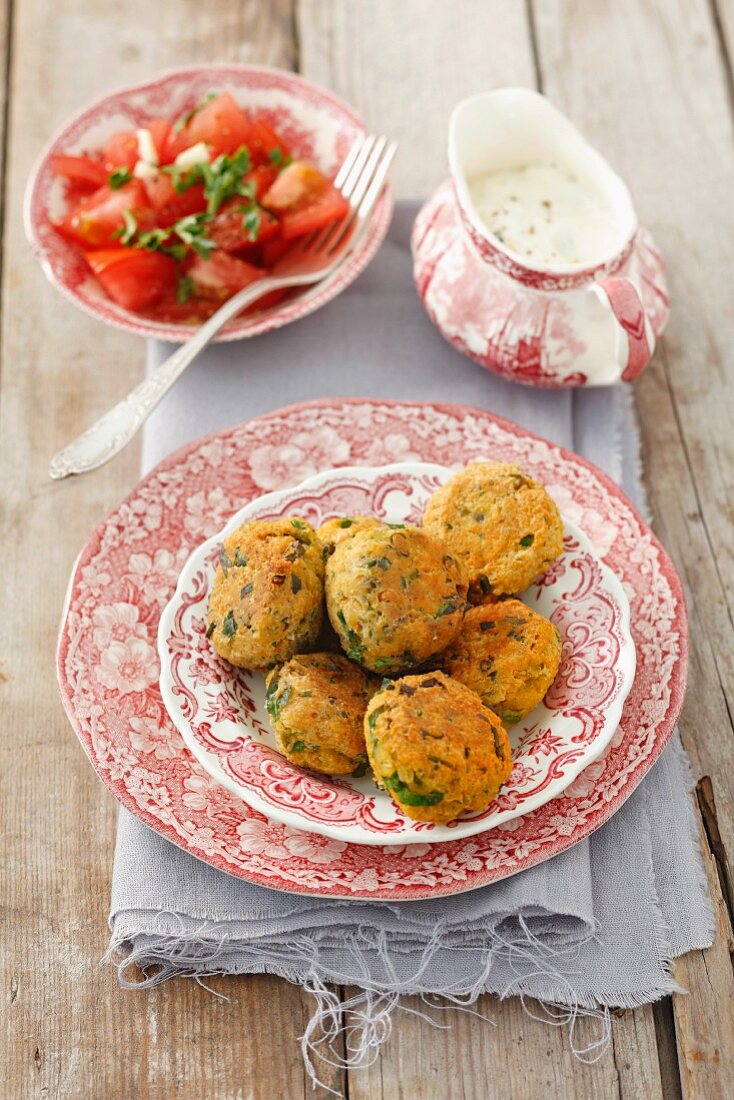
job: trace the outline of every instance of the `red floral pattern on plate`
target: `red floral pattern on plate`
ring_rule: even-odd
[[[25,197],[24,216],[26,236],[48,279],[75,305],[103,321],[136,334],[176,343],[184,341],[196,332],[196,327],[154,320],[126,310],[109,299],[91,273],[79,250],[60,236],[49,222],[62,216],[66,208],[64,183],[50,169],[50,158],[56,153],[75,154],[97,150],[113,131],[143,127],[153,116],[176,118],[190,110],[211,90],[230,91],[241,106],[250,107],[276,128],[288,144],[333,176],[356,138],[365,132],[364,123],[349,105],[330,92],[294,73],[257,66],[208,64],[173,70],[155,79],[114,92],[92,103],[57,132],[40,156],[31,175]],[[275,329],[309,314],[335,297],[359,275],[376,253],[386,235],[392,214],[393,200],[388,187],[380,199],[370,228],[361,244],[337,271],[320,283],[270,309],[237,317],[226,326],[216,340],[235,340]]]
[[[287,408],[211,436],[177,451],[151,472],[95,531],[79,556],[71,580],[58,646],[58,676],[65,709],[98,775],[121,803],[161,835],[221,870],[279,890],[341,897],[410,900],[452,894],[486,885],[558,854],[602,825],[635,789],[669,740],[682,705],[687,661],[686,613],[680,581],[662,546],[620,490],[601,472],[577,456],[484,411],[451,405],[333,399]],[[409,848],[411,859],[399,848],[347,844],[301,832],[294,851],[292,828],[268,820],[226,789],[209,781],[164,711],[157,681],[138,692],[121,693],[103,686],[94,673],[101,655],[94,641],[94,610],[118,602],[134,603],[152,646],[166,598],[130,567],[133,554],[153,557],[159,549],[185,556],[222,526],[211,513],[198,524],[186,523],[187,504],[196,494],[218,494],[232,513],[262,492],[248,460],[257,447],[287,448],[295,434],[329,429],[348,445],[351,463],[363,461],[378,439],[383,440],[382,462],[404,456],[388,449],[386,439],[404,438],[412,453],[453,468],[488,456],[519,463],[549,486],[565,486],[581,513],[602,517],[611,541],[603,558],[621,580],[630,599],[631,627],[637,655],[636,675],[617,730],[600,762],[604,767],[590,784],[580,775],[577,794],[567,791],[538,809],[475,837]],[[134,745],[132,720],[144,720],[143,732],[154,723],[159,732],[147,753]],[[319,846],[319,859],[310,854],[308,843]]]
[[[204,768],[219,782],[272,819],[347,842],[384,845],[449,840],[475,835],[531,810],[557,796],[585,766],[599,757],[617,728],[623,703],[633,683],[635,662],[627,598],[617,579],[595,556],[584,534],[567,526],[564,554],[554,567],[552,581],[538,584],[526,594],[527,602],[556,623],[564,639],[564,657],[558,677],[544,704],[510,730],[514,762],[513,773],[489,809],[446,826],[415,822],[405,816],[386,792],[379,792],[370,778],[333,780],[298,768],[280,755],[266,715],[263,676],[239,671],[217,657],[204,633],[208,598],[223,539],[244,521],[297,514],[315,525],[342,514],[371,514],[395,523],[420,517],[431,494],[451,473],[440,466],[412,463],[378,468],[354,467],[317,474],[299,486],[255,499],[233,516],[224,529],[197,549],[183,568],[174,597],[162,613],[158,635],[161,693],[167,710],[186,743]]]

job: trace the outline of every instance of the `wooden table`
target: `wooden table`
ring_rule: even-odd
[[[0,28],[0,125],[5,126],[1,381],[3,629],[0,677],[3,916],[3,998],[8,1038],[0,1087],[2,1097],[171,1097],[257,1098],[311,1096],[296,1042],[311,1011],[307,994],[269,976],[212,981],[230,1000],[218,1000],[191,981],[176,981],[144,994],[120,991],[113,970],[97,965],[107,941],[106,919],[117,807],[91,771],[61,711],[53,671],[55,635],[69,569],[89,529],[134,485],[139,470],[135,447],[91,477],[56,485],[46,477],[49,456],[129,389],[143,371],[143,344],[78,313],[47,284],[23,239],[22,192],[34,159],[51,130],[98,93],[176,64],[217,59],[293,67],[347,97],[372,127],[399,138],[396,185],[402,195],[425,195],[445,174],[446,123],[452,104],[469,93],[511,83],[542,88],[564,110],[630,183],[641,218],[652,228],[669,262],[673,314],[665,339],[636,388],[646,482],[656,527],[687,584],[692,642],[689,689],[680,729],[696,775],[705,858],[719,927],[713,948],[677,960],[674,974],[689,993],[618,1015],[609,1052],[591,1068],[574,1061],[564,1032],[530,1020],[517,1002],[480,1001],[497,1026],[451,1011],[441,1017],[452,1028],[437,1031],[410,1015],[399,1015],[380,1061],[366,1072],[330,1072],[329,1084],[351,1100],[560,1097],[685,1098],[732,1095],[734,1077],[734,983],[731,966],[734,830],[733,462],[734,416],[734,150],[732,139],[734,4],[731,0],[229,0],[198,4],[184,0],[3,0]]]

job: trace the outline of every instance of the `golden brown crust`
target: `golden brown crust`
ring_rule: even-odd
[[[363,530],[339,543],[327,561],[325,585],[328,615],[347,655],[365,667],[386,675],[395,675],[407,669],[417,667],[446,646],[459,631],[466,604],[466,585],[462,571],[455,558],[426,531],[415,527],[382,525]]]
[[[315,653],[295,656],[268,675],[266,692],[267,708],[282,752],[293,763],[332,775],[353,774],[367,768],[363,723],[367,704],[378,683],[341,654]]]
[[[497,717],[470,689],[440,672],[407,676],[384,685],[370,700],[365,719],[367,750],[376,781],[388,791],[407,816],[417,820],[441,823],[453,820],[463,812],[480,812],[488,806],[510,774],[512,766],[510,746],[506,731]]]
[[[269,521],[252,521],[242,526],[225,539],[210,596],[208,614],[208,635],[217,652],[233,665],[250,669],[270,668],[299,652],[313,647],[320,632],[323,616],[323,566],[320,547],[314,529],[296,517]]]
[[[560,662],[562,645],[559,633],[554,624],[518,600],[509,599],[473,608],[466,615],[459,635],[440,657],[441,669],[473,690],[508,724],[513,724],[531,712],[541,702],[556,676]]]
[[[563,524],[556,505],[543,487],[516,466],[499,463],[474,463],[457,473],[430,498],[424,514],[424,525],[436,538],[441,539],[465,567],[469,581],[469,597],[472,603],[482,603],[491,595],[518,594],[535,582],[563,550]]]
[[[383,526],[382,522],[376,518],[360,515],[336,517],[325,522],[317,529],[316,534],[324,550],[325,557],[333,554],[335,547],[343,540],[351,537],[362,530]]]

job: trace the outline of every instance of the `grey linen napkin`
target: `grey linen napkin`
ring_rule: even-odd
[[[315,1013],[302,1043],[308,1067],[325,1029],[333,1058],[344,1006],[326,984],[356,985],[363,1027],[351,1060],[376,1053],[386,1016],[404,994],[440,995],[468,1005],[483,991],[537,997],[548,1006],[560,1006],[575,1050],[573,1025],[579,1013],[598,1015],[602,1024],[598,1039],[577,1053],[588,1061],[601,1054],[609,1034],[608,1006],[637,1006],[677,989],[669,971],[672,957],[712,943],[714,927],[692,810],[689,766],[676,736],[632,797],[603,828],[565,853],[509,879],[454,898],[407,903],[337,901],[276,892],[223,874],[167,842],[125,811],[121,811],[112,885],[110,954],[117,958],[123,985],[132,962],[146,970],[145,982],[129,974],[135,988],[181,974],[201,978],[216,973],[271,972],[308,987],[315,995]],[[378,257],[354,285],[330,305],[298,324],[250,341],[210,348],[164,401],[145,427],[143,466],[147,470],[176,447],[206,433],[291,402],[331,395],[454,401],[489,409],[576,451],[602,467],[644,509],[638,467],[638,433],[628,392],[623,387],[570,393],[514,387],[457,354],[438,335],[424,313],[413,288],[409,242],[415,204],[399,204],[391,232]],[[151,344],[148,363],[151,370],[171,349]]]

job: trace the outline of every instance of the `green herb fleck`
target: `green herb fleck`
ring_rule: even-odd
[[[129,168],[123,166],[115,169],[110,175],[108,180],[108,184],[111,190],[115,191],[120,189],[126,184],[130,182],[132,178],[132,174]]]
[[[294,595],[300,591],[302,587],[302,582],[300,578],[295,575],[291,575],[291,585],[292,591]]]
[[[305,742],[301,741],[296,741],[291,747],[291,751],[300,752],[304,751],[305,747]]]
[[[457,609],[457,606],[455,600],[444,600],[439,606],[435,614],[434,618],[442,617],[446,615],[454,613]]]
[[[364,645],[360,637],[347,623],[342,608],[337,613],[337,617],[346,635],[348,646],[346,649],[346,655],[359,664],[363,664],[364,652]]]
[[[195,289],[194,284],[189,276],[179,276],[177,284],[177,294],[176,292],[177,301],[181,304],[186,304],[190,299],[194,293]]]
[[[178,220],[172,227],[175,235],[179,237],[182,243],[189,246],[205,259],[209,258],[213,250],[217,247],[214,241],[207,237],[205,231],[205,224],[209,219],[206,214],[200,213],[187,216]]]
[[[212,621],[208,626],[205,637],[209,640],[212,636],[216,627],[216,622]]]
[[[238,547],[235,551],[234,560],[233,558],[234,565],[239,567],[243,567],[247,566],[248,562],[247,556],[243,555]]]
[[[534,534],[530,533],[519,540],[519,545],[526,547],[531,546],[534,541]]]
[[[291,521],[292,525],[298,529],[302,530],[306,530],[307,526],[304,522],[294,517]]]
[[[227,637],[231,638],[236,633],[238,629],[233,610],[230,609],[227,613],[222,624],[222,633]]]
[[[393,775],[384,779],[384,785],[396,795],[400,801],[406,805],[417,806],[428,806],[435,805],[441,802],[443,798],[443,793],[435,790],[424,795],[411,791],[395,772]]]
[[[124,209],[122,214],[124,225],[112,234],[113,238],[118,238],[123,245],[128,245],[133,241],[137,228],[137,220],[130,210]]]
[[[240,598],[244,598],[248,595],[253,591],[254,586],[253,582],[249,582],[242,587],[240,594]]]
[[[492,593],[492,585],[487,576],[481,576],[479,582],[480,587],[482,592],[487,595]]]
[[[271,164],[276,167],[285,167],[292,162],[292,157],[288,154],[284,154],[281,148],[278,146],[268,152],[268,157]]]
[[[243,214],[242,223],[243,230],[247,233],[249,240],[253,242],[257,240],[260,231],[261,221],[261,211],[255,202],[247,205],[243,205],[239,208]]]
[[[346,529],[353,525],[355,521],[350,518],[343,518],[339,523],[339,528]]]
[[[232,566],[232,562],[229,556],[224,548],[221,548],[219,555],[219,562],[222,568],[224,574],[226,577],[228,570]]]
[[[376,659],[374,663],[374,671],[384,671],[392,667],[393,662],[392,658],[383,656]]]

